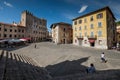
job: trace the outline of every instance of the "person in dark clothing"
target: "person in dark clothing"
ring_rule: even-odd
[[[86,69],[87,73],[92,73],[96,72],[96,70],[93,63],[92,63],[89,65],[91,66]]]
[[[35,49],[37,47],[35,43]]]

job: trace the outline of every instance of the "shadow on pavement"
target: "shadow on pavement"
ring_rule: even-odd
[[[90,57],[86,57],[76,60],[70,61],[66,61],[53,65],[49,65],[45,68],[49,71],[50,75],[54,78],[51,80],[119,80],[120,78],[120,69],[107,70],[103,70],[99,71],[98,69],[95,73],[87,73],[86,70],[88,67],[82,65],[82,63],[87,61],[89,58]]]
[[[62,76],[65,75],[63,76],[67,75],[74,74],[82,72],[86,72],[85,71],[87,67],[86,67],[80,64],[87,61],[89,57],[84,57],[86,58],[82,58],[78,60],[68,61],[68,60],[54,65],[50,65],[45,68],[50,72],[51,76],[54,76],[52,77],[57,76]]]

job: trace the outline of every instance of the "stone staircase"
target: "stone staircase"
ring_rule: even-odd
[[[98,71],[95,73],[90,73],[88,74],[84,72],[85,73],[70,74],[72,75],[60,76],[54,77],[50,80],[119,80],[120,78],[120,70],[108,70],[106,71]]]
[[[40,68],[38,64],[37,66],[37,62],[36,64],[35,61],[28,57],[23,55],[14,54],[6,51],[2,51],[0,54],[0,80],[47,80],[51,79],[51,78],[48,73],[47,70],[41,67]]]

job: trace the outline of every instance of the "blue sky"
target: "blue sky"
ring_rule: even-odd
[[[120,21],[120,0],[0,0],[0,22],[11,23],[14,21],[18,23],[20,21],[21,13],[23,10],[27,10],[31,12],[37,17],[41,18],[45,18],[47,21],[47,26],[50,31],[50,28],[49,28],[52,23],[61,22],[66,22],[72,24],[72,19],[76,17],[80,16],[103,7],[108,6],[110,7],[118,22],[119,19]]]

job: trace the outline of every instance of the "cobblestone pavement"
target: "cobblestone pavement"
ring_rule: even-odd
[[[94,63],[95,66],[97,70],[101,70],[116,69],[120,69],[120,52],[113,50],[104,50],[92,48],[77,46],[70,44],[64,44],[58,45],[48,42],[42,42],[40,43],[34,43],[29,45],[29,46],[22,48],[11,51],[11,52],[19,54],[23,54],[32,58],[38,63],[40,64],[38,65],[45,67],[49,65],[53,65],[58,64],[65,61],[71,61],[78,60],[85,57],[88,57],[88,60],[83,62],[83,63],[79,65],[87,66],[85,67],[89,66],[90,63]],[[100,56],[100,54],[103,52],[105,52],[106,58],[109,61],[106,63],[101,63]],[[34,48],[35,44],[37,45],[37,48]]]

